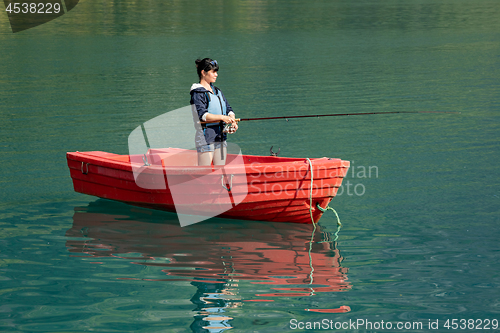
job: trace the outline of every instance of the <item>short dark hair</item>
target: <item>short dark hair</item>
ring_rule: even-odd
[[[219,71],[219,66],[217,62],[218,61],[213,60],[210,58],[205,58],[201,60],[199,59],[198,58],[195,62],[197,68],[197,72],[200,79],[201,79],[201,71],[203,70],[207,72],[211,70]]]

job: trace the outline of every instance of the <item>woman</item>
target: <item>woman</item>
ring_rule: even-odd
[[[193,84],[190,91],[191,97],[191,104],[195,106],[198,120],[202,123],[201,127],[197,126],[197,131],[195,137],[195,141],[198,154],[198,165],[217,165],[224,165],[227,153],[226,142],[227,135],[224,130],[224,123],[230,125],[228,133],[234,133],[238,128],[234,113],[221,91],[213,85],[217,79],[219,67],[217,61],[208,58],[195,61],[200,82]],[[195,113],[195,122],[197,120]]]

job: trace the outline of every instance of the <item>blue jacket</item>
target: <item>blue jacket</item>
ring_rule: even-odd
[[[202,86],[201,84],[193,84],[190,91],[191,97],[190,103],[195,105],[199,121],[205,121],[205,118],[208,113],[222,115],[229,115],[234,112],[221,91],[221,90],[214,86],[212,88],[213,94]],[[223,133],[223,129],[220,123],[213,123],[213,124],[202,125],[202,131],[197,131],[195,141],[197,146],[203,145],[204,141],[208,144],[215,142],[221,142],[227,140],[227,135]]]

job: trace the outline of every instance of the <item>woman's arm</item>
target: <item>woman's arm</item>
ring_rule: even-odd
[[[233,112],[230,116],[220,115],[216,115],[208,113],[207,112],[205,119],[205,121],[210,122],[215,122],[222,121],[225,123],[229,123],[236,124],[234,113]]]
[[[192,92],[191,93],[191,97],[190,104],[194,104],[195,105],[199,120],[201,121],[205,121],[204,117],[204,115],[209,113],[207,109],[208,105],[208,101],[205,94],[198,92],[194,91]]]

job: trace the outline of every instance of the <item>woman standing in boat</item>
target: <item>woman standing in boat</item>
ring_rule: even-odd
[[[234,133],[238,128],[234,113],[220,89],[213,85],[217,79],[219,67],[217,61],[209,58],[195,61],[200,82],[192,85],[190,90],[191,98],[190,104],[195,106],[196,111],[194,120],[197,121],[196,116],[200,122],[208,122],[200,127],[196,125],[197,131],[195,137],[195,142],[198,153],[198,165],[209,165],[213,162],[214,165],[224,165],[226,160],[227,148],[226,140],[227,136],[224,130],[224,124],[228,124],[231,126],[227,132]]]

